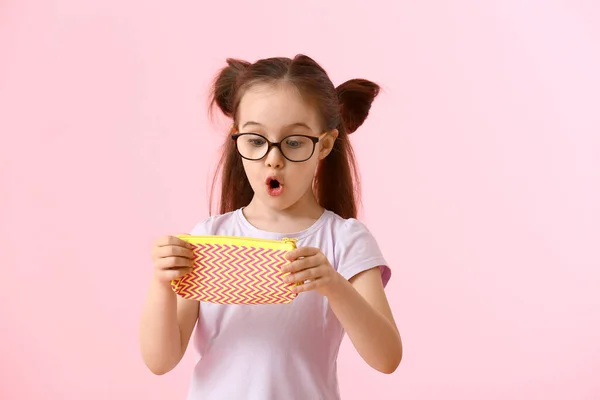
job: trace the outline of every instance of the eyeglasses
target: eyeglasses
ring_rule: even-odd
[[[320,137],[316,137],[304,135],[292,135],[284,137],[280,142],[272,142],[260,134],[252,133],[238,133],[231,136],[235,142],[238,153],[245,159],[254,161],[259,160],[266,156],[272,147],[278,148],[283,156],[288,160],[292,162],[302,162],[311,158],[314,152],[316,145],[324,134]]]

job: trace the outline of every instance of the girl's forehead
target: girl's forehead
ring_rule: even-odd
[[[259,124],[268,129],[278,129],[288,126],[293,126],[297,128],[302,128],[302,123],[314,130],[318,128],[319,117],[316,107],[305,99],[301,94],[294,86],[287,84],[257,84],[248,89],[241,98],[238,110],[239,123],[240,129],[249,122],[254,122]]]

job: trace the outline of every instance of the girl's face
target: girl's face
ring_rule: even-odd
[[[312,183],[319,161],[328,155],[333,146],[337,131],[324,132],[316,108],[304,100],[293,85],[285,83],[276,84],[255,84],[243,94],[238,110],[238,125],[237,132],[241,134],[251,133],[256,135],[244,135],[237,138],[238,150],[247,158],[257,158],[263,155],[269,142],[280,142],[285,156],[293,160],[307,160],[299,162],[293,162],[286,158],[280,149],[272,146],[266,155],[258,160],[242,159],[245,172],[254,191],[254,200],[269,208],[280,210],[285,210],[304,202],[314,201]],[[313,141],[303,136],[320,139],[314,146],[312,153]]]

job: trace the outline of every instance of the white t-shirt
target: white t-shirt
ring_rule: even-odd
[[[329,306],[327,299],[315,291],[301,293],[290,304],[262,305],[225,305],[200,302],[199,320],[191,340],[200,356],[194,369],[187,400],[339,400],[336,361],[344,330]],[[341,275],[348,279],[360,272],[375,267],[380,267],[384,286],[389,282],[391,272],[374,238],[365,226],[356,219],[344,219],[327,209],[312,226],[301,232],[280,234],[259,230],[248,222],[240,209],[232,212],[208,218],[195,226],[191,235],[222,235],[274,239],[293,237],[298,239],[297,247],[311,246],[319,248]]]

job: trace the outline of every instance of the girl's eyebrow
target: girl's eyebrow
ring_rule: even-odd
[[[307,129],[312,130],[306,123],[301,122],[297,122],[295,123],[289,124],[284,127],[286,129],[296,127],[303,127]],[[248,125],[252,125],[260,127],[263,127],[263,125],[257,122],[253,121],[247,121],[242,127],[242,129],[248,126]]]

